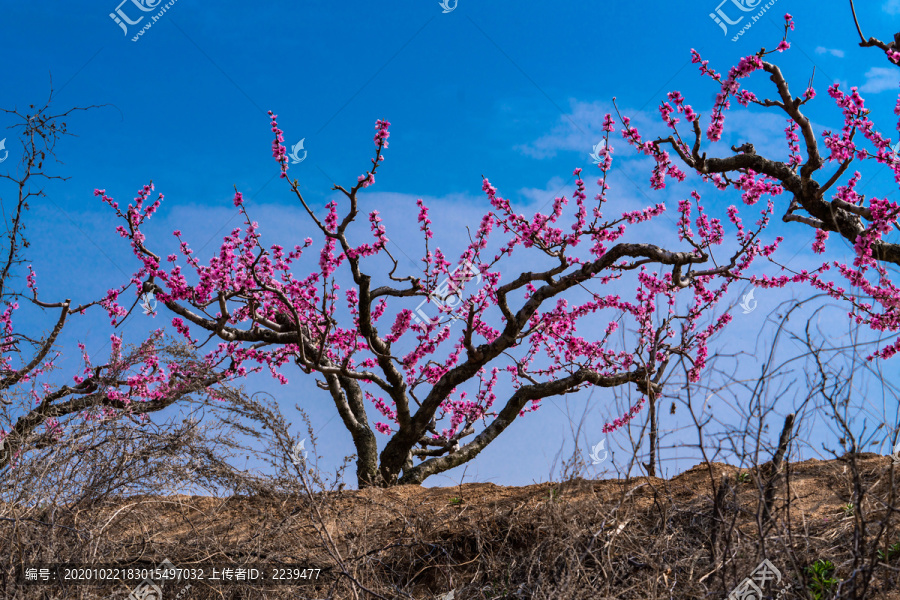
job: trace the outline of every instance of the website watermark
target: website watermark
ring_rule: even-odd
[[[763,590],[767,586],[768,582],[772,581],[776,584],[780,583],[782,578],[781,572],[767,559],[764,559],[756,568],[750,576],[739,583],[737,587],[733,589],[726,600],[759,600],[763,598]],[[788,587],[783,587],[777,594],[776,599],[781,599],[788,591]]]
[[[763,0],[722,0],[708,16],[722,29],[724,35],[729,35],[729,28],[736,26],[741,27],[730,41],[735,42],[759,20],[778,0],[770,0],[763,5]],[[746,14],[752,12],[756,14]]]
[[[592,160],[593,164],[600,165],[603,163],[605,154],[606,142],[602,140],[592,147],[593,152],[589,154],[590,159]]]
[[[605,461],[608,457],[608,453],[605,448],[606,439],[605,438],[594,446],[592,448],[591,452],[589,456],[591,459],[593,465],[599,464]]]
[[[295,465],[299,467],[306,463],[308,455],[308,451],[305,448],[305,439],[297,443],[292,450],[291,457],[291,462]]]
[[[162,600],[163,596],[161,586],[155,583],[160,580],[181,580],[180,571],[167,557],[151,573],[156,576],[152,578],[148,577],[131,590],[127,600]],[[187,590],[191,588],[191,584],[187,584],[178,594],[175,598],[180,598]]]
[[[454,309],[462,302],[462,291],[466,282],[476,279],[476,285],[482,283],[482,276],[478,268],[467,261],[456,268],[430,295],[430,301],[440,308]],[[425,298],[416,308],[413,317],[416,323],[430,322],[435,323],[439,322],[439,317],[431,319],[425,312],[424,306],[429,303],[429,298]],[[459,317],[451,315],[450,319],[459,320]]]
[[[747,293],[742,296],[742,300],[739,304],[740,308],[742,309],[744,314],[748,314],[755,310],[758,304],[758,302],[754,299],[754,295],[755,287]]]
[[[291,158],[291,164],[298,164],[306,159],[307,153],[303,146],[305,139],[304,137],[296,144],[292,146],[291,151],[288,156]],[[298,152],[302,150],[303,151],[302,158]]]
[[[157,304],[153,292],[148,292],[142,296],[142,300],[140,305],[145,315],[150,315],[154,314]]]
[[[144,24],[130,40],[135,42],[160,19],[165,12],[174,5],[177,0],[170,0],[161,6],[163,0],[122,0],[109,16],[122,30],[126,37],[131,32],[130,27],[137,26],[144,22]],[[140,14],[158,11],[154,15]],[[143,20],[149,17],[148,22]]]
[[[146,566],[130,562],[126,564],[34,563],[28,563],[16,568],[15,580],[18,585],[27,587],[58,586],[118,586],[133,587],[126,598],[130,600],[171,600],[173,596],[167,593],[173,590],[169,585],[184,585],[174,598],[182,598],[195,582],[208,589],[235,583],[270,586],[275,585],[294,586],[320,583],[331,578],[331,567],[319,567],[311,564],[269,563],[215,563],[204,560],[202,564],[194,563],[189,567],[177,567],[167,558],[157,566]],[[122,593],[117,593],[114,598],[123,598]]]

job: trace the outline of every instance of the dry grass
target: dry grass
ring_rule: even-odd
[[[778,488],[772,525],[758,519],[761,493],[755,477],[740,477],[737,468],[720,464],[698,466],[668,481],[655,478],[594,481],[576,479],[562,483],[512,487],[473,483],[451,488],[406,487],[284,495],[261,493],[220,498],[186,495],[114,497],[72,508],[46,507],[19,520],[21,510],[7,504],[0,530],[0,544],[13,550],[12,565],[32,561],[93,563],[138,561],[152,566],[167,558],[180,567],[217,563],[299,563],[332,569],[320,585],[268,588],[231,584],[218,587],[195,582],[182,598],[332,598],[371,597],[433,599],[455,590],[454,599],[573,598],[724,598],[765,556],[781,570],[788,598],[807,598],[804,568],[821,558],[834,562],[836,579],[848,580],[853,566],[855,517],[861,512],[873,537],[877,523],[889,517],[880,499],[887,497],[894,476],[890,458],[860,454],[854,464],[868,493],[861,507],[851,512],[845,508],[853,494],[853,465],[846,460],[810,461],[790,465]],[[5,598],[125,598],[129,592],[123,584],[99,589],[79,586],[60,593],[59,588],[18,588],[7,582]],[[899,557],[877,565],[867,599],[900,599]],[[882,539],[880,548],[900,540],[893,525]],[[172,584],[163,598],[175,598],[180,587]],[[365,593],[351,579],[373,593]]]

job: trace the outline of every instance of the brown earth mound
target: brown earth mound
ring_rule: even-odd
[[[5,520],[0,527],[19,527],[19,535],[54,536],[53,556],[28,557],[28,562],[121,563],[156,565],[166,558],[182,569],[218,564],[299,564],[326,569],[316,585],[282,586],[213,585],[196,580],[180,598],[406,598],[424,599],[601,598],[724,598],[766,558],[780,571],[781,581],[769,581],[762,597],[813,598],[850,597],[900,600],[900,544],[899,530],[891,509],[898,506],[891,483],[894,472],[891,459],[870,453],[829,461],[810,460],[789,465],[784,473],[748,471],[717,463],[699,465],[669,480],[642,477],[628,480],[576,480],[519,487],[472,483],[450,488],[403,487],[322,493],[312,497],[236,496],[225,499],[196,496],[132,497],[92,508],[91,512],[48,508],[40,520]],[[128,586],[53,588],[17,588],[7,581],[8,597],[101,598],[128,597]],[[184,584],[168,583],[163,598],[174,598]],[[833,570],[822,564],[817,576],[808,569],[818,561],[831,561]],[[765,511],[767,482],[771,481],[771,512]],[[871,584],[863,585],[867,567],[872,569]]]

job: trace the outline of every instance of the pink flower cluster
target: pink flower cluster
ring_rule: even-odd
[[[278,126],[277,119],[277,115],[271,111],[267,111],[271,121],[271,129],[275,136],[272,145],[273,158],[281,165],[281,178],[286,178],[286,173],[288,166],[288,162],[286,148],[283,143],[284,141],[283,131]]]
[[[781,287],[791,283],[804,283],[852,306],[851,317],[879,331],[900,331],[900,291],[876,257],[886,235],[900,227],[900,205],[882,198],[865,198],[855,190],[861,178],[858,170],[846,184],[837,186],[832,198],[832,209],[851,213],[863,226],[863,232],[853,236],[854,259],[850,265],[839,262],[825,263],[812,271],[802,270],[791,275],[750,277],[751,282],[762,287]],[[891,168],[896,183],[900,186],[900,160],[891,147],[891,140],[878,132],[862,97],[855,86],[846,94],[837,83],[828,87],[828,94],[844,112],[841,131],[823,130],[822,145],[829,150],[826,161],[844,163],[854,160],[873,160]],[[731,272],[737,276],[758,255],[769,259],[784,239],[779,236],[766,245],[759,241],[758,234],[768,223],[774,211],[773,197],[780,195],[785,187],[778,178],[757,173],[746,167],[725,173],[708,173],[690,161],[704,181],[713,183],[719,190],[738,189],[746,205],[756,205],[764,196],[767,201],[754,233],[746,229],[735,206],[728,207],[728,219],[737,229],[737,239],[745,251]],[[786,35],[795,28],[791,14],[784,16],[784,36],[775,50],[745,57],[724,78],[692,49],[692,62],[700,64],[700,73],[721,83],[707,137],[711,141],[719,141],[723,134],[725,113],[730,108],[729,99],[732,95],[744,106],[754,103],[767,107],[779,104],[761,100],[753,93],[739,88],[739,80],[764,67],[761,56],[790,49]],[[801,154],[801,124],[795,110],[816,97],[816,91],[809,84],[800,98],[794,98],[790,107],[781,107],[789,116],[784,133],[790,153],[785,165],[797,176],[803,161]],[[660,110],[663,123],[675,131],[674,145],[690,158],[694,153],[685,151],[677,130],[674,107],[685,101],[679,92],[671,92]],[[821,223],[816,215],[801,218],[816,229],[812,250],[816,254],[823,254],[832,224]],[[679,204],[679,239],[694,242],[691,227],[691,202],[683,199]],[[650,143],[644,143],[627,118],[623,118],[623,136],[637,149],[648,153]],[[721,240],[721,224],[698,219],[695,225],[704,227],[708,243]],[[852,295],[824,276],[833,267],[853,289]],[[698,295],[697,311],[722,294],[722,287]],[[869,356],[886,358],[900,351],[899,340]],[[694,367],[703,366],[704,341],[698,337],[695,341],[699,348]],[[889,58],[900,65],[900,53],[888,51]],[[900,118],[900,100],[899,96],[893,112]],[[874,150],[865,149],[864,142],[871,144]],[[774,71],[773,66],[765,65],[766,71]],[[812,140],[804,140],[804,145],[811,146]],[[789,212],[801,209],[797,204]],[[691,377],[700,376],[695,369]]]
[[[603,433],[612,433],[623,427],[636,417],[638,413],[642,410],[646,400],[646,397],[642,396],[637,404],[633,405],[625,414],[620,417],[618,417],[611,423],[606,423],[603,428]]]
[[[375,145],[380,149],[387,149],[388,145],[387,138],[390,137],[389,128],[391,124],[386,120],[377,120],[375,127],[377,131],[374,140]]]
[[[738,64],[730,69],[728,75],[724,80],[713,71],[707,68],[708,61],[701,61],[700,55],[692,49],[692,63],[701,63],[700,71],[722,84],[717,95],[712,113],[711,122],[707,130],[707,138],[711,141],[720,141],[724,128],[725,112],[730,106],[730,97],[735,95],[739,92],[740,86],[739,79],[746,77],[758,70],[762,69],[762,60],[756,55],[744,56]],[[745,95],[742,100],[749,102],[751,98]]]
[[[598,150],[601,175],[596,205],[589,210],[581,168],[575,169],[574,207],[566,196],[556,197],[548,214],[520,215],[485,177],[482,185],[490,207],[458,259],[453,261],[438,248],[428,247],[433,235],[427,205],[418,200],[418,221],[425,240],[424,276],[410,281],[410,292],[381,294],[371,306],[363,306],[361,281],[370,284],[360,265],[385,251],[388,239],[379,211],[368,212],[370,243],[350,242],[350,227],[358,210],[356,191],[372,184],[389,136],[389,121],[377,121],[373,165],[348,192],[339,186],[350,202],[328,201],[322,221],[309,211],[322,236],[317,269],[298,279],[290,267],[314,241],[310,239],[287,254],[282,246],[262,247],[257,224],[248,217],[242,194],[236,190],[233,202],[244,218],[244,228],[235,228],[205,265],[201,263],[177,230],[185,272],[173,253],[165,266],[145,244],[141,226],[159,204],[143,209],[151,188],[144,188],[124,215],[103,191],[96,191],[128,224],[119,231],[143,266],[131,277],[140,294],[149,285],[164,306],[178,313],[171,321],[178,332],[193,343],[192,326],[217,334],[224,340],[203,358],[208,367],[229,361],[228,374],[245,376],[248,362],[264,367],[281,383],[288,382],[281,367],[302,359],[314,370],[338,364],[363,385],[365,396],[386,420],[375,427],[388,436],[399,423],[398,406],[370,391],[386,356],[373,347],[372,332],[364,334],[363,315],[373,328],[385,315],[393,315],[378,342],[391,350],[409,394],[421,394],[420,386],[434,387],[487,346],[501,340],[509,318],[503,315],[499,329],[491,325],[498,307],[505,306],[516,315],[520,295],[530,308],[514,345],[521,353],[513,364],[493,367],[489,375],[482,366],[471,380],[478,383],[478,393],[453,387],[441,400],[435,418],[448,426],[431,430],[434,438],[452,444],[475,423],[490,416],[501,371],[517,389],[532,379],[551,381],[586,368],[602,377],[619,375],[639,367],[651,372],[675,353],[693,357],[697,373],[706,359],[708,338],[727,324],[727,317],[699,330],[698,320],[726,295],[730,279],[739,277],[756,256],[775,251],[757,240],[772,210],[770,202],[753,231],[746,230],[734,206],[727,210],[741,248],[734,256],[732,271],[691,274],[688,283],[674,280],[669,268],[660,274],[644,267],[642,251],[620,241],[630,228],[638,228],[664,214],[663,203],[605,218],[601,210],[610,188],[606,180],[614,158],[609,138],[616,125],[611,115],[604,116],[604,139]],[[679,227],[685,253],[700,262],[725,240],[725,222],[708,214],[695,193],[679,204]],[[564,267],[545,278],[501,281],[501,269],[493,266],[506,256],[525,251],[558,262],[564,257]],[[634,296],[627,300],[618,293],[594,293],[574,304],[551,290],[566,276],[601,286],[617,282],[630,270],[636,270]],[[657,142],[644,142],[626,117],[620,134],[656,162],[652,186],[664,188],[666,177],[685,178]],[[151,396],[168,382],[165,368],[148,352],[143,367],[128,380],[133,396]],[[309,357],[309,347],[295,343],[253,344],[245,339],[265,329],[279,335],[301,330],[321,357]],[[690,123],[698,118],[679,92],[672,92],[660,112],[674,129],[680,113]],[[753,202],[763,195],[781,192],[774,183],[750,173],[740,184]],[[351,284],[342,296],[351,317],[345,327],[338,321],[338,269],[347,262]],[[271,114],[274,156],[285,176],[286,152],[275,114]],[[427,300],[440,318],[420,322],[403,302]],[[117,302],[125,286],[109,291],[103,304],[114,323],[127,312]],[[612,334],[621,326],[637,333],[628,347],[613,346]],[[683,290],[693,298],[687,315],[677,315],[676,297]],[[605,321],[604,336],[584,336],[585,322]],[[610,432],[635,417],[645,399],[607,427]],[[734,81],[758,68],[750,58],[729,75]],[[466,331],[454,336],[447,318],[461,318]],[[735,94],[736,84],[725,83],[722,93]],[[520,413],[535,411],[541,403],[536,399]],[[580,255],[574,250],[586,240],[591,244]],[[488,242],[498,233],[507,237],[491,246]]]

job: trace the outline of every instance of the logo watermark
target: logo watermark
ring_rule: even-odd
[[[743,314],[748,314],[753,311],[757,307],[758,303],[754,299],[754,294],[755,288],[742,296],[742,299],[739,305],[743,310]]]
[[[443,14],[451,12],[456,8],[458,4],[458,0],[454,0],[451,7],[448,0],[442,0],[439,4],[443,9]]]
[[[3,138],[0,142],[0,150],[3,150],[3,156],[4,157],[0,158],[0,163],[4,162],[7,158],[9,153],[5,148],[5,143],[7,138]]]
[[[124,35],[129,35],[129,26],[134,26],[140,24],[147,15],[141,15],[140,13],[147,13],[158,10],[157,14],[150,16],[150,20],[145,23],[137,33],[130,40],[136,43],[141,36],[159,20],[162,16],[178,0],[171,0],[161,7],[162,0],[122,0],[113,12],[109,16],[122,30]],[[134,6],[127,6],[128,12],[123,9],[123,5],[129,4]],[[137,19],[132,20],[131,15],[140,15]],[[135,12],[135,8],[141,12]]]
[[[5,438],[0,441],[0,461],[3,461],[7,459],[9,455],[9,451],[6,446],[6,442]]]
[[[295,445],[292,451],[291,458],[292,463],[298,467],[306,463],[308,453],[305,449],[305,438]]]
[[[900,439],[896,444],[893,449],[893,453],[890,455],[891,459],[894,464],[900,464]],[[0,449],[2,449],[2,442],[0,442]],[[4,456],[0,453],[0,460]]]
[[[291,151],[289,155],[291,159],[291,164],[297,164],[301,162],[305,159],[307,155],[307,151],[303,148],[303,144],[306,138],[302,138],[296,145],[292,146]],[[304,155],[301,158],[297,153],[302,150]]]
[[[465,262],[454,270],[435,290],[430,296],[431,301],[440,307],[455,308],[462,302],[461,294],[465,283],[473,279],[477,280],[475,285],[482,283],[482,276],[479,270],[469,262]],[[413,318],[417,323],[428,322],[437,322],[439,318],[431,319],[424,311],[424,306],[429,303],[429,299],[423,299],[416,308]],[[451,319],[460,320],[459,317],[451,315]]]
[[[763,590],[769,581],[774,581],[776,584],[781,582],[782,576],[780,572],[768,559],[764,559],[757,567],[749,577],[740,582],[736,588],[728,595],[727,600],[761,600],[763,597]],[[776,598],[780,599],[789,589],[785,587],[778,592]]]
[[[605,461],[608,456],[608,453],[605,449],[606,438],[605,438],[594,446],[592,448],[590,455],[589,455],[592,461],[592,464],[599,464]],[[603,453],[601,458],[600,454],[601,450]]]
[[[603,162],[603,158],[601,158],[600,154],[605,147],[605,141],[601,141],[591,149],[594,151],[589,155],[593,163],[598,165]]]
[[[900,140],[898,143],[891,147],[892,155],[889,160],[890,164],[894,165],[900,162]],[[0,148],[2,148],[2,142],[0,142]]]
[[[179,571],[173,563],[166,557],[152,572],[158,576],[153,579],[148,577],[135,587],[128,596],[128,600],[162,600],[163,596],[161,587],[155,582],[158,580],[177,580],[181,578],[175,576]],[[187,584],[178,594],[176,598],[181,596],[184,592],[191,588],[191,584]]]
[[[744,24],[738,33],[732,37],[732,42],[737,41],[740,36],[752,27],[777,0],[771,0],[762,6],[762,0],[722,0],[708,16],[722,29],[724,35],[728,35],[730,26],[738,25],[743,22],[745,18],[750,18]],[[753,15],[741,14],[756,11],[759,9],[757,13]],[[737,16],[736,20],[730,17]]]
[[[142,300],[140,304],[142,308],[145,315],[149,315],[154,314],[157,304],[153,292],[148,292],[142,296]]]

